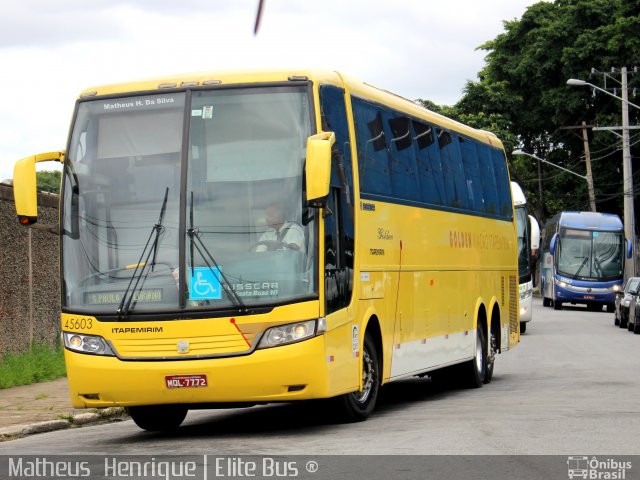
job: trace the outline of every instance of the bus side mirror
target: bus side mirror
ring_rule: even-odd
[[[13,188],[15,205],[19,223],[23,225],[31,225],[37,222],[37,193],[35,164],[40,162],[53,161],[64,162],[65,152],[48,152],[24,158],[15,163],[14,167]]]
[[[328,196],[331,176],[331,150],[335,140],[335,134],[332,132],[321,132],[308,138],[307,143],[306,166],[306,196],[307,200],[312,206],[321,207],[326,203],[326,197]]]
[[[551,240],[550,245],[549,251],[552,256],[556,254],[555,253],[557,243],[558,233],[554,234]]]
[[[633,248],[632,242],[628,239],[625,239],[626,249],[626,258],[628,259],[632,258]]]

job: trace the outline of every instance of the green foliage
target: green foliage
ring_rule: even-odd
[[[59,193],[61,180],[61,171],[37,171],[36,174],[36,178],[37,186],[38,190],[43,191],[54,193]]]
[[[603,93],[594,96],[589,88],[566,86],[568,78],[579,78],[604,87],[602,75],[590,77],[592,67],[601,72],[610,72],[612,68],[640,66],[640,2],[624,0],[557,0],[553,2],[540,2],[529,7],[521,18],[504,22],[504,32],[479,47],[487,52],[485,67],[478,74],[477,80],[466,83],[463,97],[455,106],[441,107],[431,104],[431,108],[470,125],[493,131],[502,139],[507,152],[519,148],[580,174],[585,175],[583,143],[580,130],[568,130],[564,127],[580,125],[583,120],[589,125],[619,126],[621,102]],[[510,172],[513,179],[520,182],[535,212],[544,220],[559,211],[568,209],[589,210],[586,182],[543,163],[539,176],[537,163],[529,157],[510,158]],[[623,194],[622,181],[622,155],[617,137],[608,132],[590,133],[593,175],[598,210],[621,214]],[[638,110],[630,108],[631,124],[638,123]],[[611,79],[607,79],[607,87],[619,86]],[[631,75],[630,88],[639,84]]]
[[[0,388],[8,388],[20,385],[24,385],[53,380],[57,378],[66,376],[66,372],[63,353],[63,349],[59,346],[54,348],[46,345],[35,345],[30,351],[19,354],[6,354],[0,358]]]

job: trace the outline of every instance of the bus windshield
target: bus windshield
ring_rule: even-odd
[[[557,270],[559,274],[574,278],[594,280],[609,280],[621,277],[623,270],[623,261],[624,243],[623,232],[602,232],[564,228],[560,232]]]
[[[518,260],[518,264],[520,283],[524,281],[528,281],[528,277],[531,273],[531,250],[529,236],[529,219],[527,213],[526,207],[522,206],[523,207],[516,207],[515,209],[517,236]]]
[[[156,94],[82,101],[78,105],[64,171],[62,214],[63,309],[101,314],[132,313],[202,309],[211,310],[280,303],[317,294],[313,216],[305,208],[302,179],[307,138],[311,133],[311,115],[306,86],[234,89]]]

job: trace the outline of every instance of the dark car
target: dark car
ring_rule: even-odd
[[[629,331],[632,331],[636,334],[640,334],[640,302],[639,304],[640,292],[639,294],[634,295],[630,304],[629,311],[627,319],[627,327]],[[620,325],[622,328],[622,323]]]
[[[637,309],[638,311],[637,315],[640,315],[640,308],[635,308],[636,304],[636,300],[640,287],[640,277],[629,277],[626,282],[622,291],[616,295],[615,304],[615,311],[614,324],[623,328],[627,327],[628,323],[631,304],[633,303],[634,316]]]

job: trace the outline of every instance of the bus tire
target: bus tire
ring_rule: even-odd
[[[553,302],[553,306],[554,310],[561,310],[562,308],[562,302],[555,300]]]
[[[175,405],[153,405],[151,406],[145,406],[129,407],[128,412],[137,426],[144,430],[152,432],[169,432],[177,429],[182,423],[188,411],[186,407]]]
[[[474,358],[461,365],[464,384],[469,388],[480,388],[484,383],[486,376],[487,359],[485,338],[483,330],[479,325],[477,329],[475,352]]]
[[[485,373],[483,383],[487,384],[491,382],[493,376],[495,361],[495,357],[497,353],[498,349],[498,339],[493,330],[492,330],[490,334],[489,352],[486,358],[485,369]]]
[[[364,342],[362,354],[362,360],[363,390],[349,393],[337,397],[339,411],[341,420],[349,422],[357,422],[366,420],[374,410],[378,395],[380,383],[379,357],[375,343],[371,335],[366,335]]]

